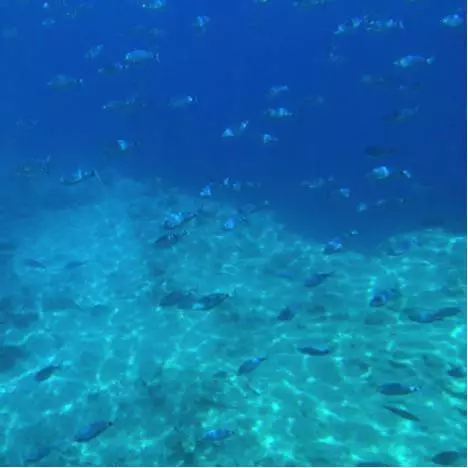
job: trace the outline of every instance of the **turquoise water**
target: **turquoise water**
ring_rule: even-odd
[[[171,248],[156,248],[153,241],[166,232],[160,222],[174,210],[196,210],[202,205],[199,197],[155,180],[144,184],[116,177],[111,185],[76,185],[67,194],[76,202],[73,208],[32,213],[7,225],[12,237],[2,241],[2,268],[10,277],[2,286],[3,339],[0,365],[3,438],[1,449],[2,464],[22,464],[37,449],[48,447],[34,464],[51,465],[290,466],[350,466],[365,462],[404,466],[434,466],[433,456],[446,451],[460,452],[444,460],[462,466],[466,441],[465,314],[465,238],[439,229],[423,229],[405,234],[418,241],[401,256],[388,255],[388,246],[402,239],[388,239],[372,255],[350,249],[335,255],[323,256],[322,245],[287,228],[268,207],[252,213],[240,228],[226,233],[220,225],[236,208],[235,202],[203,201],[203,212],[184,227],[189,233]],[[220,291],[231,297],[209,311],[160,304],[168,293],[187,290],[199,297]],[[410,320],[411,311],[426,309],[433,311],[446,307],[461,307],[459,313],[429,324]],[[74,442],[75,435],[88,424],[100,419],[114,424],[88,443]],[[398,284],[400,297],[380,309],[368,306],[374,291]],[[404,395],[383,395],[378,387],[392,381],[421,387],[420,391]],[[254,355],[268,357],[252,373],[237,376],[239,366]],[[304,280],[316,271],[336,272],[313,290],[304,287]],[[236,432],[220,442],[202,441],[205,432],[220,428]],[[330,351],[325,355],[308,355],[298,352],[298,346],[318,343]],[[38,382],[34,374],[49,364],[61,365],[48,379]],[[278,321],[278,313],[288,305],[295,311],[291,321]],[[450,370],[461,365],[461,375],[451,376]]]

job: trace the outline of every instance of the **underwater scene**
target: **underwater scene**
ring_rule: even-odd
[[[466,4],[460,0],[121,0],[0,0],[1,66],[0,107],[0,416],[4,433],[0,443],[0,466],[467,466],[466,198]]]

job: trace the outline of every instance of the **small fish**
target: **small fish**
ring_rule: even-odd
[[[432,457],[432,462],[437,465],[444,466],[463,466],[458,464],[459,459],[461,455],[461,453],[457,451],[453,450],[443,451],[439,453]]]
[[[43,445],[45,446],[40,446],[36,447],[26,454],[23,461],[27,464],[36,464],[40,462],[45,458],[50,455],[54,448],[54,447],[47,445]]]
[[[219,428],[217,429],[213,429],[208,431],[203,435],[202,440],[202,441],[211,442],[219,442],[228,438],[235,434],[235,432],[227,429]]]
[[[242,135],[245,131],[249,124],[249,120],[245,120],[241,122],[230,126],[226,128],[223,132],[221,136],[223,138],[229,138],[238,137]]]
[[[417,386],[404,384],[397,382],[392,382],[390,383],[383,384],[378,387],[378,392],[384,395],[389,396],[402,396],[411,394],[420,391],[421,387]]]
[[[214,308],[224,302],[229,296],[229,294],[223,293],[213,293],[202,297],[192,304],[191,309],[194,310],[201,310],[205,311],[210,310]]]
[[[238,375],[243,375],[248,374],[252,372],[257,369],[257,368],[261,363],[267,359],[266,357],[252,357],[243,362],[238,369],[237,374]]]
[[[423,64],[432,65],[435,61],[435,57],[424,57],[420,55],[408,55],[394,61],[394,66],[401,68],[408,68],[416,65]]]
[[[326,255],[331,255],[339,252],[343,250],[344,247],[340,238],[336,238],[332,239],[326,243],[322,250],[322,253]]]
[[[34,378],[36,381],[41,382],[48,380],[57,371],[61,369],[61,365],[48,365],[40,370],[35,374]]]
[[[45,264],[41,262],[34,259],[29,258],[24,260],[23,264],[28,267],[35,269],[42,270],[46,270],[46,268]]]
[[[77,432],[74,438],[75,441],[80,443],[84,442],[88,442],[101,434],[111,426],[114,424],[110,421],[106,420],[98,420],[84,427]]]
[[[459,366],[451,366],[449,370],[447,371],[447,375],[454,378],[464,379],[467,375],[467,371],[465,366],[457,365]]]
[[[394,148],[389,147],[385,147],[374,145],[370,145],[372,146],[367,146],[364,151],[366,155],[370,157],[375,158],[394,155],[396,152]]]
[[[395,111],[388,114],[384,117],[385,120],[389,122],[402,122],[409,119],[410,118],[415,116],[419,111],[419,106],[413,106],[415,107],[410,107],[398,109]]]
[[[388,288],[380,291],[374,294],[370,301],[369,305],[372,307],[381,307],[387,305],[391,301],[399,297],[401,292],[396,288]]]
[[[356,467],[367,467],[371,468],[382,467],[393,467],[397,465],[393,464],[388,464],[375,460],[377,461],[374,461],[360,462],[354,465]]]
[[[178,96],[171,98],[169,103],[169,107],[173,109],[178,109],[185,108],[193,104],[198,103],[198,100],[196,96],[186,95],[182,95],[184,96]]]
[[[187,231],[183,231],[179,233],[171,232],[167,234],[161,236],[153,242],[153,246],[160,248],[170,248],[177,244],[180,240],[188,234],[188,232]]]
[[[65,266],[64,267],[65,270],[73,270],[78,268],[84,265],[87,262],[76,260],[72,260],[68,262],[67,262]]]
[[[284,308],[278,313],[277,320],[282,321],[289,321],[293,319],[295,315],[295,311],[290,307],[289,306]]]
[[[387,405],[383,405],[383,409],[384,408],[402,418],[411,421],[416,422],[420,422],[420,418],[415,415],[401,408],[400,408],[393,406]]]
[[[316,273],[312,274],[309,278],[305,280],[304,285],[305,287],[310,288],[314,288],[318,286],[324,282],[327,278],[334,274],[334,272],[331,272],[327,273]]]
[[[129,52],[125,55],[125,61],[130,64],[138,64],[146,62],[153,60],[160,62],[159,53],[154,53],[150,51],[142,49],[136,49]]]
[[[461,26],[464,22],[464,18],[461,14],[457,13],[453,14],[451,14],[446,16],[441,19],[441,24],[445,26],[452,27],[457,27]]]
[[[323,356],[329,354],[331,350],[328,346],[323,345],[319,345],[307,344],[309,345],[299,346],[297,349],[303,354],[305,354],[311,356]]]
[[[193,291],[186,291],[180,290],[178,291],[174,291],[164,296],[161,300],[159,304],[162,307],[170,307],[191,308],[192,305],[196,300],[195,296]]]
[[[188,212],[172,212],[164,221],[162,226],[166,229],[174,229],[198,217],[198,212],[194,211]]]
[[[64,89],[83,84],[84,80],[80,78],[76,78],[63,74],[59,74],[47,82],[48,86],[55,89]]]
[[[438,321],[444,320],[446,318],[452,317],[458,315],[462,312],[461,308],[457,307],[445,307],[437,310],[421,309],[417,308],[413,309],[412,308],[404,310],[409,319],[415,322],[420,323],[432,323]]]

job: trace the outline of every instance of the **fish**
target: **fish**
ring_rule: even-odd
[[[259,365],[267,359],[266,357],[252,357],[243,362],[238,369],[237,374],[238,376],[247,374],[251,373],[255,370],[256,370]]]
[[[153,60],[160,62],[159,52],[157,53],[143,49],[136,49],[129,52],[125,55],[125,62],[132,64],[137,64],[147,62]]]
[[[440,452],[434,456],[431,459],[434,464],[442,466],[462,466],[457,463],[461,455],[460,451],[451,450],[447,450],[449,451],[444,451]]]
[[[447,375],[454,378],[458,378],[462,379],[466,378],[467,372],[466,367],[464,366],[458,365],[456,366],[451,366],[447,372]]]
[[[284,308],[278,313],[277,320],[282,321],[289,321],[293,319],[295,315],[295,311],[290,307],[289,306]]]
[[[72,260],[68,262],[67,262],[64,267],[64,270],[73,270],[78,268],[82,266],[87,262],[84,261],[76,260]]]
[[[354,465],[356,467],[367,467],[371,468],[382,467],[391,467],[398,466],[395,464],[387,464],[383,462],[377,461],[367,461],[365,462],[360,462]]]
[[[394,155],[397,151],[393,148],[389,147],[385,147],[374,145],[370,145],[372,146],[367,146],[364,151],[366,155],[370,157],[375,158]]]
[[[387,305],[391,301],[399,297],[400,293],[397,288],[387,288],[380,291],[374,294],[370,301],[369,305],[372,307],[381,307]]]
[[[394,66],[401,68],[408,68],[416,65],[423,64],[432,65],[435,61],[435,57],[431,56],[432,57],[424,57],[420,55],[411,55],[411,54],[400,58],[394,61]]]
[[[163,222],[163,228],[169,230],[174,229],[198,217],[199,213],[196,211],[191,211],[187,212],[174,212],[169,215]]]
[[[33,269],[42,270],[46,270],[46,265],[43,263],[34,259],[30,258],[26,259],[23,262],[24,265]]]
[[[222,428],[217,428],[219,429],[213,429],[206,432],[203,436],[201,440],[207,442],[218,442],[226,439],[231,436],[235,435],[235,432],[231,430]]]
[[[43,446],[38,446],[33,449],[26,454],[23,461],[27,464],[36,464],[40,462],[45,458],[50,455],[54,448],[53,446],[45,445],[41,445]]]
[[[402,418],[411,421],[416,422],[420,422],[420,418],[415,415],[401,408],[393,406],[387,405],[383,405],[383,409],[384,408]]]
[[[311,356],[323,356],[329,354],[331,351],[329,347],[324,345],[320,345],[308,344],[309,345],[298,346],[297,350],[303,354],[305,354]]]
[[[89,424],[85,426],[76,433],[74,437],[74,441],[81,443],[88,442],[95,438],[101,434],[114,424],[110,421],[106,420],[99,420]]]
[[[451,307],[446,307],[435,310],[415,308],[404,309],[403,311],[407,316],[410,320],[419,323],[432,323],[438,321],[444,320],[446,318],[452,317],[458,315],[462,312],[461,308],[453,306]]]
[[[56,365],[52,364],[45,367],[36,372],[34,379],[38,382],[42,382],[47,380],[55,374],[55,372],[61,369],[61,365]]]
[[[189,233],[186,231],[182,231],[179,233],[171,232],[167,234],[161,236],[154,241],[153,244],[155,247],[164,249],[166,248],[170,248],[177,244],[180,240]]]
[[[229,296],[229,294],[223,293],[213,293],[202,297],[192,304],[191,309],[194,310],[201,310],[205,311],[210,310],[214,308],[224,302]]]
[[[396,382],[391,382],[389,383],[383,384],[378,387],[378,392],[384,395],[389,396],[402,396],[411,394],[420,391],[421,387],[413,385],[409,385]]]
[[[161,300],[159,304],[162,307],[172,307],[187,308],[191,308],[196,299],[195,295],[193,291],[186,291],[180,290],[178,291],[174,291],[164,296]]]
[[[308,288],[313,288],[318,286],[321,284],[328,278],[334,274],[334,272],[330,272],[328,273],[316,273],[312,274],[309,278],[305,280],[304,285]]]

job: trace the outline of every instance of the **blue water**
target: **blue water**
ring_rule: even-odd
[[[15,244],[16,256],[1,266],[5,284],[33,291],[31,296],[64,294],[92,298],[86,278],[62,278],[55,292],[53,275],[44,280],[28,276],[16,262],[21,255],[49,264],[46,225],[54,234],[50,249],[61,237],[51,220],[63,227],[77,219],[90,226],[108,216],[113,221],[96,231],[92,246],[79,246],[79,235],[53,254],[89,262],[94,254],[104,262],[129,254],[127,273],[137,264],[138,247],[121,232],[137,232],[138,239],[148,240],[169,210],[197,209],[200,189],[213,182],[213,199],[221,224],[240,204],[268,202],[273,217],[259,215],[260,225],[246,228],[250,241],[263,238],[273,261],[278,250],[291,248],[287,256],[294,272],[283,274],[291,279],[305,272],[294,263],[298,258],[307,259],[309,246],[323,245],[333,237],[359,231],[350,241],[351,255],[370,255],[368,265],[363,256],[342,264],[317,260],[318,269],[345,271],[349,289],[336,293],[345,303],[359,283],[365,307],[369,275],[386,276],[379,287],[393,287],[396,279],[409,286],[407,298],[424,293],[417,306],[464,306],[464,248],[466,229],[466,23],[451,28],[440,23],[446,15],[458,12],[464,19],[464,3],[429,0],[384,2],[333,0],[323,5],[300,6],[291,0],[272,0],[262,3],[251,0],[167,0],[167,6],[157,10],[143,8],[141,1],[20,0],[0,3],[1,52],[0,79],[0,197],[2,237]],[[373,33],[360,28],[343,35],[334,34],[336,27],[354,17],[403,21],[404,28]],[[123,62],[126,53],[137,48],[160,53],[160,62],[152,60],[113,74],[98,73],[98,68]],[[381,246],[394,236],[398,239],[408,235],[419,237],[400,258],[412,265],[408,268],[385,258],[380,265]],[[70,189],[59,182],[79,169],[99,171],[109,198],[103,198],[95,179]],[[109,101],[135,97],[146,106],[132,111],[103,111],[102,106]],[[122,201],[138,208],[138,227],[125,225],[117,207],[106,203]],[[433,64],[419,64],[404,70],[395,66],[393,61],[410,54],[436,58]],[[199,245],[216,244],[217,233],[205,232],[202,224],[196,259],[199,269],[210,268],[200,260],[206,253]],[[58,90],[46,84],[60,73],[83,80],[83,84]],[[129,154],[109,153],[106,148],[121,138],[138,144]],[[224,129],[248,119],[246,133],[231,139],[221,138]],[[396,172],[388,180],[372,181],[368,175],[373,168],[384,165]],[[403,122],[392,122],[384,117],[398,110],[417,107],[417,113]],[[184,109],[171,109],[170,99],[183,95],[196,96],[196,103]],[[49,156],[51,163],[46,175],[36,168],[26,174],[23,165]],[[285,106],[294,115],[281,121],[266,117],[266,109]],[[434,336],[448,338],[453,326],[464,327],[464,321],[450,318]],[[154,195],[159,177],[178,194],[174,203],[168,195]],[[374,145],[395,150],[393,154],[370,158],[364,148]],[[227,176],[243,185],[240,191],[219,189],[219,184]],[[306,189],[301,182],[332,177],[333,181],[320,188]],[[288,233],[275,244],[260,233],[261,229]],[[384,85],[361,83],[365,73],[391,80]],[[267,98],[269,88],[287,84],[289,91],[274,99]],[[358,213],[356,208],[361,201],[372,205],[381,199],[388,205]],[[87,50],[101,43],[104,51],[95,59],[85,59]],[[423,464],[443,448],[437,446],[428,457],[405,458],[410,463]],[[113,222],[117,227],[114,242],[119,254],[107,249]],[[204,31],[193,25],[199,14],[210,18]],[[271,133],[279,140],[267,146],[260,141],[263,133]],[[434,265],[426,286],[420,264]],[[237,249],[240,239],[222,245],[226,252]],[[59,463],[86,463],[72,454]],[[16,463],[9,446],[3,450],[7,461]],[[428,290],[446,293],[434,303]],[[301,255],[294,250],[296,236],[302,240]],[[222,287],[214,283],[201,289],[207,293]],[[454,347],[458,360],[465,336]],[[338,194],[340,188],[350,189],[349,199]],[[136,196],[142,191],[155,198],[151,201]],[[160,38],[151,34],[154,27],[164,31]],[[402,169],[411,172],[411,179],[398,174]],[[137,274],[121,283],[133,285]],[[402,92],[399,85],[418,85]],[[54,25],[43,25],[45,19],[54,19]],[[95,419],[110,418],[108,414],[97,414]],[[229,457],[219,463],[238,463]],[[198,463],[217,463],[216,457]],[[90,277],[99,277],[100,265]],[[86,206],[91,212],[75,214]],[[15,371],[6,378],[16,382]],[[332,62],[331,51],[341,58]],[[244,187],[251,180],[257,188]],[[100,463],[116,462],[104,457]],[[334,463],[352,463],[341,458]],[[56,446],[54,440],[40,442]],[[109,237],[99,238],[101,230]]]

